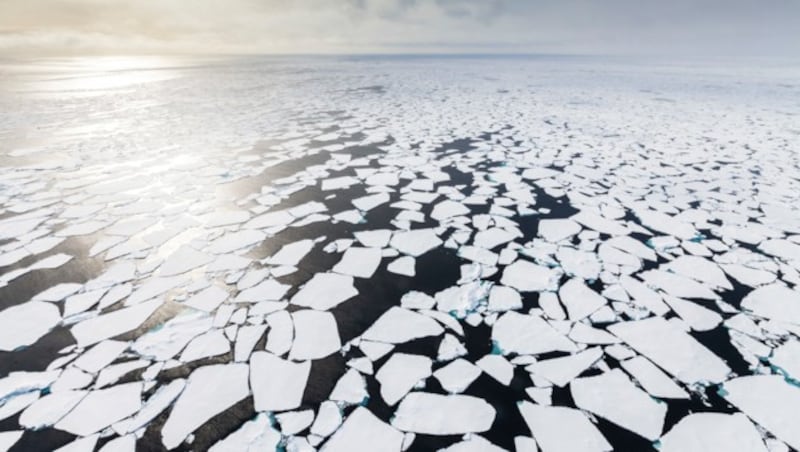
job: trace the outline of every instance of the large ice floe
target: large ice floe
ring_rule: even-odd
[[[654,67],[599,58],[308,58],[182,60],[145,70],[81,71],[80,65],[34,63],[2,67],[0,145],[0,451],[92,451],[175,450],[324,452],[487,451],[561,452],[660,451],[781,452],[800,449],[800,266],[799,71],[789,68]],[[102,84],[58,85],[82,77],[121,82]]]

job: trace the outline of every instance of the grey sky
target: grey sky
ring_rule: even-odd
[[[673,54],[703,56],[800,56],[800,0],[346,0],[1,0],[0,5],[0,53],[13,54],[152,53],[452,53],[462,52],[501,53]]]

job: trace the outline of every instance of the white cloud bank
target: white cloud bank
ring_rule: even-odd
[[[161,0],[3,0],[0,4],[0,53],[15,54],[152,53],[549,53],[799,56],[800,48],[800,0],[593,0]]]

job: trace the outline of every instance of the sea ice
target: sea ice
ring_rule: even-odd
[[[400,353],[394,353],[387,361],[376,373],[376,379],[380,384],[380,393],[385,402],[390,406],[394,405],[416,386],[418,382],[430,376],[432,363],[431,359],[425,356]]]
[[[652,441],[656,440],[661,434],[667,410],[667,404],[656,401],[643,391],[636,387],[620,369],[614,369],[610,371],[597,376],[579,378],[571,382],[570,389],[575,404],[578,408],[591,412]]]
[[[31,345],[36,342],[53,328],[61,322],[61,316],[57,307],[50,303],[39,301],[30,301],[15,305],[0,312],[0,351],[10,352],[22,347]]]
[[[250,383],[253,389],[253,397],[256,411],[282,411],[294,409],[300,406],[311,368],[310,361],[297,363],[282,359],[268,352],[254,352],[250,359]]]
[[[322,447],[319,452],[368,452],[373,451],[400,452],[404,434],[379,419],[367,409],[363,407],[359,407],[350,414],[342,425]]]
[[[299,361],[323,358],[338,351],[342,347],[335,317],[330,312],[322,312],[308,309],[296,311],[291,314],[294,326],[295,336],[289,355],[291,359]]]
[[[730,371],[725,362],[676,325],[660,317],[652,317],[647,319],[635,321],[621,322],[608,327],[609,331],[621,339],[633,348],[676,377],[681,381],[688,384],[708,382],[717,383],[724,381]]]
[[[444,395],[421,392],[412,392],[403,399],[391,421],[392,426],[402,431],[435,435],[451,435],[475,432],[483,432],[489,430],[495,419],[496,413],[494,408],[483,399],[466,395]]]
[[[318,310],[328,310],[353,297],[359,293],[353,284],[354,280],[352,276],[333,273],[316,273],[292,298],[290,303],[300,306],[309,307]]]
[[[249,393],[248,376],[248,366],[244,364],[222,364],[201,367],[194,370],[189,377],[185,388],[173,407],[171,412],[161,430],[162,442],[167,449],[173,449],[180,445],[188,435],[215,415],[247,397]]]
[[[611,452],[612,447],[599,431],[590,421],[582,411],[571,408],[537,405],[526,401],[518,402],[518,407],[522,416],[542,451],[543,452]]]
[[[508,286],[523,292],[540,291],[555,291],[558,287],[558,283],[562,273],[559,269],[546,267],[524,260],[520,259],[511,264],[504,269],[501,280],[501,284]]]

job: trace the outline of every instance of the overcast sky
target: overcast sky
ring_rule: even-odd
[[[0,0],[0,53],[31,55],[51,54],[212,53],[540,53],[694,55],[699,56],[800,56],[800,0],[358,0]]]

